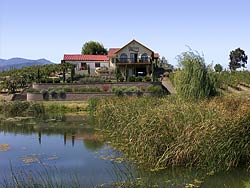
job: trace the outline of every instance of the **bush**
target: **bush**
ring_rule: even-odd
[[[145,76],[144,79],[146,82],[151,82],[151,77],[149,76]]]
[[[44,100],[48,101],[49,99],[49,91],[47,90],[42,90],[41,93],[42,95]]]
[[[124,80],[124,77],[122,76],[121,76],[117,79],[121,82],[125,81]]]
[[[5,103],[5,105],[3,105],[2,109],[2,113],[7,116],[15,117],[16,116],[21,116],[26,115],[27,109],[29,108],[30,104],[29,102],[15,101],[11,102]]]
[[[57,93],[59,93],[59,97],[62,99],[66,99],[66,92],[63,90],[61,90]]]
[[[148,87],[148,92],[151,92],[151,95],[157,97],[162,97],[164,93],[162,86],[156,85],[157,86],[152,85]]]
[[[120,97],[124,96],[124,92],[121,88],[117,88],[115,91],[115,95],[119,97]]]
[[[58,98],[58,94],[56,90],[52,90],[51,89],[50,94],[52,98],[53,99],[57,99]]]
[[[40,117],[44,115],[45,113],[45,109],[43,105],[38,103],[32,103],[29,107],[28,109],[29,113],[33,113],[31,114],[36,117]]]
[[[129,82],[135,82],[136,79],[135,76],[130,76],[128,79]]]
[[[106,92],[110,90],[110,87],[107,85],[103,85],[102,88],[102,90]]]
[[[60,83],[60,79],[58,78],[54,78],[53,82],[54,80],[54,83]]]
[[[135,81],[138,82],[142,82],[143,80],[144,79],[140,76],[136,77]]]
[[[63,90],[66,92],[72,92],[74,88],[70,87],[66,86],[68,87],[63,87]]]
[[[143,96],[143,92],[142,91],[138,89],[136,92],[136,96],[138,97],[142,97]]]

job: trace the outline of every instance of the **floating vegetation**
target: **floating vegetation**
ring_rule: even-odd
[[[43,162],[48,161],[57,160],[59,157],[56,155],[55,154],[53,155],[48,156],[44,154],[30,154],[32,155],[28,155],[21,157],[22,162],[26,164],[37,163],[46,164]]]
[[[0,144],[0,151],[5,152],[11,149],[10,145],[8,144]]]

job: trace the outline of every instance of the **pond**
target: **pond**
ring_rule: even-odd
[[[142,187],[171,187],[175,188],[184,187],[220,188],[228,187],[233,188],[250,187],[250,174],[246,170],[240,169],[236,169],[232,171],[214,174],[202,171],[179,168],[172,168],[158,172],[146,171],[137,168],[133,165],[123,160],[120,153],[114,150],[106,143],[104,143],[101,136],[97,134],[95,130],[89,126],[80,122],[62,122],[52,121],[54,122],[42,121],[37,122],[31,121],[25,121],[23,122],[13,122],[1,123],[0,128],[0,187],[6,187],[2,180],[10,181],[12,173],[17,173],[17,176],[23,173],[26,175],[30,173],[40,177],[48,177],[54,179],[62,178],[60,180],[71,182],[75,176],[81,187],[111,187],[112,182],[135,182]],[[130,186],[135,188],[135,185]]]

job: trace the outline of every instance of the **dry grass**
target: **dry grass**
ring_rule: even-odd
[[[250,101],[237,98],[227,97],[219,97],[209,100],[205,100],[197,102],[184,101],[172,96],[161,99],[151,98],[130,98],[102,100],[98,103],[95,114],[99,126],[106,134],[110,141],[124,152],[126,156],[134,160],[138,163],[149,168],[164,168],[168,166],[193,166],[216,170],[226,170],[243,164],[245,167],[249,167],[250,147]]]

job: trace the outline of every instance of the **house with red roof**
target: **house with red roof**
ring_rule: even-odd
[[[91,55],[73,54],[64,54],[64,57],[62,62],[73,64],[75,65],[76,72],[77,71],[87,70],[89,65],[91,71],[97,70],[95,69],[101,67],[105,67],[109,68],[110,66],[109,59],[107,55]]]
[[[150,75],[152,72],[152,66],[155,61],[159,58],[159,54],[156,53],[144,45],[135,40],[132,40],[127,44],[120,48],[110,48],[107,55],[91,55],[69,54],[65,54],[62,62],[72,63],[76,65],[76,70],[79,71],[83,70],[87,70],[87,66],[89,66],[91,70],[95,70],[99,68],[105,67],[109,69],[109,70],[113,70],[118,69],[122,75],[126,78],[133,75],[137,76],[141,76]]]

